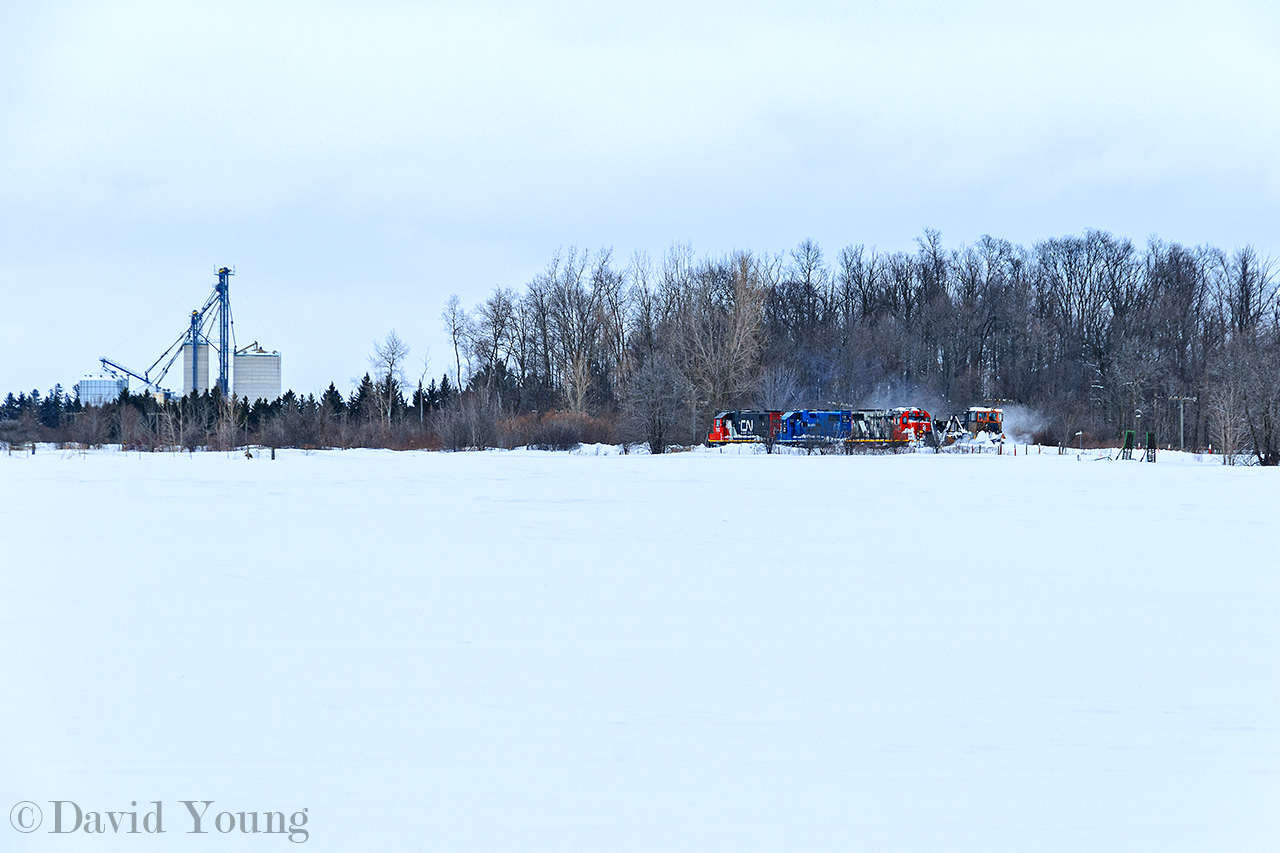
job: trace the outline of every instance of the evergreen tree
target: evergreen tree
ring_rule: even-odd
[[[454,394],[454,390],[447,371],[442,377],[439,388],[439,404],[440,409],[447,408]]]
[[[271,416],[273,407],[263,398],[258,398],[252,406],[248,414],[247,423],[251,429],[256,430]]]
[[[320,406],[325,413],[334,416],[339,416],[346,411],[346,402],[332,381],[329,386],[322,395],[320,402]]]
[[[61,385],[57,384],[44,399],[39,407],[38,414],[41,423],[46,427],[54,429],[61,425],[63,410],[63,391]]]
[[[371,418],[376,411],[376,398],[377,392],[369,374],[366,373],[357,389],[353,394],[347,408],[353,417]]]

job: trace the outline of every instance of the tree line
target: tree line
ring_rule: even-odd
[[[620,435],[660,444],[698,441],[715,411],[734,409],[845,408],[918,404],[941,416],[975,405],[1021,404],[1039,414],[1035,438],[1044,442],[1119,441],[1126,430],[1155,433],[1159,443],[1253,455],[1262,464],[1280,463],[1280,314],[1273,263],[1253,248],[1188,247],[1152,238],[1143,246],[1098,230],[1022,246],[991,237],[948,250],[937,231],[925,230],[912,251],[883,252],[860,245],[846,246],[831,260],[809,239],[783,256],[736,252],[723,257],[697,257],[689,246],[675,246],[658,260],[639,253],[620,266],[609,252],[562,252],[519,291],[501,287],[469,312],[453,297],[444,310],[458,377],[504,412],[563,410],[616,417]]]
[[[653,450],[701,441],[715,412],[729,409],[852,408],[916,404],[940,416],[975,405],[1022,405],[1039,414],[1035,440],[1052,443],[1117,442],[1127,430],[1154,432],[1161,443],[1280,463],[1280,306],[1273,263],[1253,248],[1189,247],[1152,238],[1144,245],[1097,230],[1023,246],[989,237],[948,250],[937,231],[925,230],[912,251],[887,252],[851,244],[831,258],[808,239],[783,255],[738,251],[721,257],[697,256],[689,245],[676,245],[658,259],[639,252],[622,263],[609,251],[559,251],[541,272],[519,287],[498,286],[472,309],[451,296],[442,313],[451,364],[440,380],[410,382],[406,375],[409,347],[393,333],[374,345],[369,372],[345,398],[333,383],[318,399],[289,393],[275,401],[221,401],[214,392],[164,404],[130,396],[96,412],[77,411],[53,426],[26,405],[16,419],[39,420],[34,428],[120,440],[146,432],[155,445],[237,446],[237,442],[279,445],[420,447],[569,446],[578,441],[647,442]]]

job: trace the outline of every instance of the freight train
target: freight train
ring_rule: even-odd
[[[943,425],[937,425],[927,411],[919,407],[899,407],[892,409],[761,411],[725,411],[714,416],[707,443],[712,446],[757,442],[804,446],[820,443],[844,442],[847,447],[899,447],[921,442],[933,446],[952,443],[963,435],[973,435],[985,431],[1001,433],[1002,410],[974,407],[963,413],[951,416]]]

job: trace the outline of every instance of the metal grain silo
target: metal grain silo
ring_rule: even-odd
[[[78,400],[83,406],[102,406],[116,401],[122,392],[127,391],[129,386],[128,379],[123,377],[100,375],[91,375],[83,377],[75,387]]]
[[[273,401],[281,396],[281,356],[279,352],[269,352],[257,346],[256,343],[235,354],[233,358],[233,392],[238,398],[253,402],[259,399]]]
[[[192,363],[193,349],[192,343],[183,344],[183,392],[184,396],[188,394],[193,390],[203,392],[209,389],[209,345],[204,343],[194,345],[194,353],[196,361],[194,368]]]

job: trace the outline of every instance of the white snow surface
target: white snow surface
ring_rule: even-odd
[[[1164,452],[1156,464],[1043,454],[820,456],[705,451],[649,456],[590,446],[577,452],[400,453],[381,451],[168,454],[74,453],[43,447],[33,456],[0,456],[0,813],[24,799],[42,804],[45,826],[26,836],[0,823],[0,850],[254,850],[290,846],[283,835],[196,834],[180,800],[212,800],[204,828],[218,811],[308,811],[306,849],[342,851],[1273,851],[1280,836],[1279,473]],[[102,812],[163,808],[165,836],[49,834],[54,799]]]

